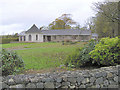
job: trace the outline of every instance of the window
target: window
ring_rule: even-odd
[[[38,40],[38,35],[36,35],[36,40]]]
[[[33,36],[29,35],[29,41],[31,41],[32,37]]]

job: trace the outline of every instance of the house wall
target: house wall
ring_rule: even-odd
[[[43,35],[41,34],[26,34],[26,42],[43,42]],[[29,41],[29,35],[31,35],[31,41]],[[38,40],[36,40],[36,35],[38,35]]]
[[[90,35],[55,35],[49,36],[51,35],[45,35],[39,34],[35,33],[37,34],[26,34],[25,36],[26,42],[48,42],[49,40],[48,41],[48,36],[52,37],[51,38],[50,42],[51,41],[62,41],[66,40],[75,41],[87,41],[91,39]],[[29,35],[31,35],[31,41],[29,41]],[[38,40],[36,40],[36,35],[38,35]],[[22,41],[24,41],[24,36],[22,36]],[[19,41],[21,41],[21,37],[20,39],[21,35],[19,38]]]
[[[24,36],[19,36],[19,42],[23,42],[24,40]]]
[[[51,37],[51,41],[61,41],[65,40],[78,41],[83,41],[81,40],[86,41],[90,40],[90,35],[79,35],[81,36],[77,35],[52,35]],[[45,36],[45,42],[47,42],[47,36]]]
[[[19,43],[21,40],[21,36],[19,36]]]

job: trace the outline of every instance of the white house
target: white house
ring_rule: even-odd
[[[42,42],[57,41],[62,41],[66,40],[77,41],[87,41],[91,39],[91,31],[89,30],[72,29],[68,29],[56,30],[42,30],[38,29],[36,25],[34,24],[31,28],[26,31],[21,32],[19,35],[19,41],[26,42]]]

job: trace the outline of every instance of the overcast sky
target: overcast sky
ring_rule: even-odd
[[[79,23],[80,25],[84,25],[85,21],[89,18],[95,15],[95,13],[92,9],[92,3],[100,1],[104,1],[102,0],[0,0],[0,35],[2,34],[6,34],[21,33],[19,32],[27,30],[34,24],[36,24],[38,28],[44,25],[45,26],[46,26],[52,22],[56,18],[66,13],[67,14],[72,14],[72,19]]]

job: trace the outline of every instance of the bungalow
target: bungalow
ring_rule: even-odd
[[[91,31],[89,30],[85,30],[73,29],[69,29],[55,30],[42,30],[38,29],[36,25],[34,24],[29,30],[21,32],[19,35],[19,41],[26,42],[43,42],[58,41],[70,40],[73,41],[87,41],[91,39]]]

